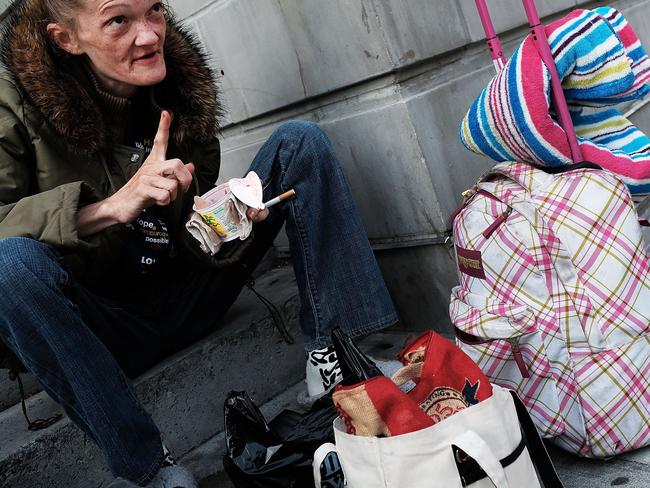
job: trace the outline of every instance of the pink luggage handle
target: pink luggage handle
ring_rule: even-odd
[[[561,126],[567,135],[573,162],[578,163],[584,161],[567,105],[561,83],[544,28],[539,17],[534,0],[522,0],[525,11],[530,25],[534,43],[543,61],[551,74],[551,97]],[[505,64],[505,59],[499,38],[495,31],[485,0],[475,0],[479,15],[486,34],[487,44],[498,72]]]
[[[498,72],[505,66],[506,59],[503,53],[502,45],[493,25],[485,0],[476,0],[476,4],[478,11],[486,36],[486,41],[497,72]]]

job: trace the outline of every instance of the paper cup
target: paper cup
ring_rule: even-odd
[[[198,210],[194,204],[193,210],[197,212],[206,224],[211,227],[224,242],[231,241],[239,237],[238,223],[234,218],[227,205],[230,190],[227,184],[222,184],[200,197],[209,205]]]

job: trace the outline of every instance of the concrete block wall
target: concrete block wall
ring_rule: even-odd
[[[223,71],[222,88],[227,114],[223,122],[223,179],[243,173],[259,147],[274,128],[287,119],[300,118],[318,121],[331,138],[349,180],[368,233],[405,327],[434,327],[448,332],[447,310],[450,288],[457,282],[452,254],[444,244],[449,217],[461,200],[460,194],[492,163],[463,149],[455,131],[469,104],[494,73],[483,43],[483,32],[472,0],[171,0],[177,15],[193,28],[210,52],[215,70]],[[504,36],[506,52],[511,52],[528,30],[520,0],[491,0],[495,26]],[[606,2],[627,13],[643,40],[650,44],[650,0],[627,0]],[[575,0],[537,0],[541,16],[553,18],[579,6],[592,7],[605,3]],[[634,116],[641,127],[650,130],[650,111],[643,110]],[[287,243],[281,240],[277,243],[281,250]]]
[[[408,327],[433,327],[448,331],[447,305],[450,290],[456,281],[452,252],[444,246],[449,217],[460,201],[460,195],[492,162],[467,152],[458,141],[455,129],[470,103],[494,72],[483,43],[483,32],[472,0],[169,0],[177,16],[197,34],[209,52],[214,70],[223,73],[221,84],[226,114],[223,121],[223,179],[243,174],[260,145],[281,122],[295,117],[319,122],[331,138],[342,163],[403,323]],[[558,17],[573,8],[611,4],[627,14],[643,41],[650,44],[650,0],[585,1],[581,0],[536,0],[542,17]],[[511,52],[528,30],[520,0],[490,0],[496,30],[503,33],[506,52]],[[650,110],[642,109],[632,117],[642,129],[650,130]],[[286,251],[286,240],[278,239],[278,249]],[[11,1],[0,0],[1,12]]]

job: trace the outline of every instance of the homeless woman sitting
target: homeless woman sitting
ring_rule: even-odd
[[[233,302],[285,221],[301,302],[300,322],[307,352],[308,392],[315,397],[337,382],[337,361],[330,347],[330,330],[339,325],[352,337],[372,333],[398,321],[340,167],[325,134],[313,123],[294,121],[281,125],[259,150],[250,167],[263,180],[265,201],[293,187],[298,197],[270,209],[247,212],[254,225],[251,238],[225,246],[214,256],[203,252],[185,228],[194,197],[212,189],[218,176],[220,156],[216,122],[220,113],[214,77],[195,38],[175,23],[165,4],[151,0],[18,0],[12,4],[1,35],[1,58],[6,71],[0,79],[0,338],[5,358],[11,351],[63,408],[72,421],[97,443],[119,486],[197,487],[189,471],[176,464],[164,447],[159,430],[137,398],[129,380],[173,352],[205,336]]]

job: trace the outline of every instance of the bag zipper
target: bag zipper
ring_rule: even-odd
[[[476,194],[480,194],[486,197],[501,203],[506,206],[506,210],[504,212],[497,216],[493,223],[488,226],[482,233],[483,237],[487,239],[505,222],[512,212],[512,207],[511,207],[493,194],[486,190],[481,188],[476,191]]]
[[[497,230],[499,226],[505,222],[512,212],[512,208],[496,196],[486,190],[473,187],[463,192],[464,201],[453,213],[450,218],[450,224],[453,228],[453,223],[455,219],[460,213],[470,202],[475,196],[479,194],[501,203],[507,207],[505,211],[496,217],[495,221],[482,232],[482,235],[487,239]]]
[[[523,357],[519,344],[520,338],[516,337],[517,338],[511,338],[507,340],[511,347],[511,351],[513,355],[514,359],[523,378],[529,378],[530,376],[528,369]]]
[[[508,218],[512,212],[512,208],[508,207],[506,211],[497,216],[493,223],[484,230],[482,234],[486,239],[490,237]]]
[[[455,219],[460,213],[470,202],[472,198],[476,195],[477,191],[477,186],[473,186],[473,187],[466,190],[462,192],[463,202],[456,209],[451,215],[449,221],[451,227],[453,228],[453,223]]]

